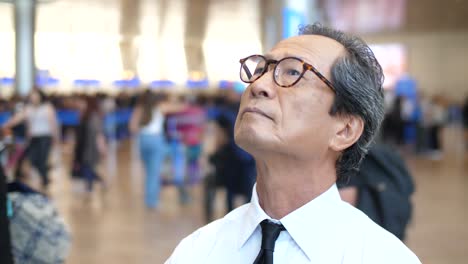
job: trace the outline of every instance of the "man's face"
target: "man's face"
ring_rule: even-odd
[[[285,88],[279,86],[273,81],[273,67],[261,77],[247,87],[241,99],[241,103],[235,126],[235,140],[238,145],[253,155],[274,152],[301,157],[308,157],[323,154],[327,151],[329,143],[334,134],[333,129],[335,118],[329,115],[329,111],[332,105],[335,93],[327,86],[311,71],[307,71],[298,83],[291,87]],[[317,68],[330,81],[330,70],[335,60],[343,54],[344,50],[341,44],[329,38],[313,35],[305,35],[287,39],[280,42],[265,56],[269,59],[279,60],[285,57],[293,56],[300,58]]]

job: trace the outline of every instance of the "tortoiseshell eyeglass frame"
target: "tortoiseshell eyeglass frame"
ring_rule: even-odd
[[[252,83],[268,72],[270,64],[275,64],[274,71],[276,73],[276,67],[283,61],[287,59],[293,59],[299,61],[303,66],[303,71],[299,76],[296,81],[289,85],[283,85],[279,84],[274,73],[273,76],[274,81],[277,85],[281,87],[288,88],[293,86],[299,82],[303,76],[307,71],[311,71],[322,81],[331,89],[336,93],[336,90],[331,82],[313,66],[300,58],[290,56],[283,58],[280,60],[276,60],[268,59],[262,55],[252,55],[247,57],[239,60],[241,64],[240,73],[240,78],[243,82],[248,83]],[[242,69],[245,68],[245,62],[254,57],[259,57],[265,61],[265,66],[262,73],[258,75],[259,76],[252,80],[244,80],[242,77]]]

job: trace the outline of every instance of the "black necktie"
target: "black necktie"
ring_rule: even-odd
[[[280,224],[276,224],[268,220],[264,220],[260,223],[262,231],[262,239],[261,248],[259,253],[253,264],[273,264],[273,254],[275,246],[276,239],[277,239],[281,231],[285,230],[284,226]]]

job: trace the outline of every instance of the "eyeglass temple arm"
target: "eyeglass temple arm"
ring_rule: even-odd
[[[317,77],[318,77],[330,88],[335,92],[336,92],[336,90],[330,81],[314,67],[312,65],[308,65],[306,64],[305,66],[307,70],[309,70],[315,73]]]

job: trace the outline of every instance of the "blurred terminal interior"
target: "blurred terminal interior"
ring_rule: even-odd
[[[0,0],[0,126],[6,124],[24,105],[26,97],[35,86],[50,97],[62,129],[62,141],[52,147],[49,164],[51,184],[45,191],[57,207],[71,233],[71,250],[60,252],[70,263],[163,263],[180,240],[211,219],[223,216],[227,212],[223,196],[206,192],[211,151],[229,135],[229,125],[219,121],[220,128],[208,122],[216,115],[213,105],[235,106],[246,85],[239,80],[239,59],[252,54],[263,54],[272,48],[279,40],[296,35],[300,25],[317,22],[361,36],[371,47],[384,70],[387,116],[397,111],[398,125],[384,127],[382,136],[401,152],[414,179],[416,189],[413,199],[414,211],[405,242],[420,258],[424,264],[465,264],[468,247],[468,232],[466,225],[468,195],[467,154],[468,132],[467,128],[468,76],[466,72],[468,57],[468,0],[136,0]],[[196,130],[201,150],[194,148],[192,143],[172,141],[168,143],[169,153],[159,169],[162,175],[161,207],[157,210],[149,210],[143,202],[144,170],[139,157],[138,144],[131,136],[129,124],[138,96],[146,89],[170,94],[168,101],[173,106],[181,103],[182,98],[191,108],[178,116],[167,116],[166,126],[171,127],[171,120],[190,123],[191,129],[175,129],[176,133]],[[98,174],[85,179],[87,187],[83,188],[77,183],[75,165],[83,120],[90,121],[90,106],[97,104],[96,99],[102,107],[102,121],[107,153],[97,167]],[[13,128],[14,144],[1,154],[2,164],[9,180],[15,177],[14,168],[25,147],[24,128]],[[172,183],[171,175],[187,184],[187,189]],[[228,210],[246,200],[231,200],[226,204]],[[102,184],[92,192],[95,179]]]
[[[56,0],[18,0],[15,9],[10,0],[0,0],[0,57],[3,61],[0,65],[1,92],[6,95],[11,94],[14,87],[15,67],[15,26],[20,29],[20,19],[13,14],[19,14],[27,3],[35,3],[35,24],[35,28],[33,56],[37,70],[36,77],[41,85],[53,92],[66,93],[83,89],[114,92],[127,88],[152,86],[156,87],[176,85],[181,90],[186,90],[187,86],[217,88],[222,80],[233,82],[238,81],[238,59],[250,54],[268,51],[279,39],[296,34],[298,25],[315,21],[360,35],[372,45],[386,71],[386,87],[393,87],[396,80],[406,74],[417,80],[419,90],[429,95],[441,93],[453,100],[460,100],[465,97],[467,76],[464,72],[468,33],[468,2],[463,0],[438,1],[434,0],[380,0],[376,1],[358,0],[215,0],[157,0]],[[24,95],[28,88],[18,87]],[[135,78],[139,82],[123,82]],[[207,80],[207,82],[189,82]]]

